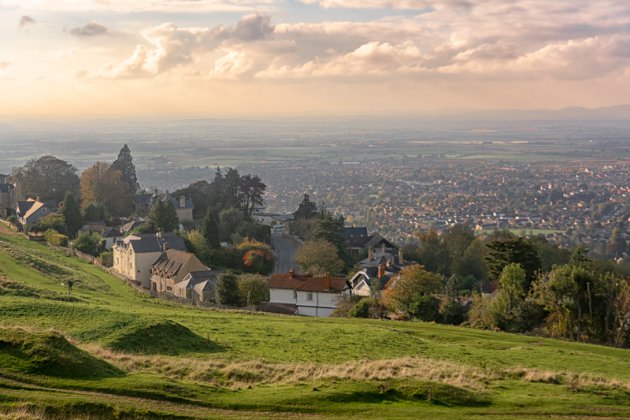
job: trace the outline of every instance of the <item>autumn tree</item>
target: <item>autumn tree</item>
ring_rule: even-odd
[[[39,198],[44,201],[49,200],[53,200],[57,203],[61,202],[64,198],[67,192],[71,192],[77,197],[79,193],[79,179],[76,174],[77,170],[74,166],[64,161],[53,156],[43,156],[37,159],[30,159],[23,167],[15,168],[12,173],[12,178],[16,183],[20,192],[27,197]]]
[[[108,216],[115,217],[129,216],[133,210],[133,193],[128,183],[123,180],[122,172],[113,168],[112,166],[105,162],[96,162],[93,166],[87,169],[82,173],[80,181],[83,209],[94,203],[99,203],[103,205]]]
[[[295,256],[295,260],[300,266],[304,270],[312,274],[317,275],[327,273],[338,273],[342,271],[344,267],[344,263],[339,257],[336,247],[328,241],[319,238],[319,240],[307,241],[298,249]]]
[[[415,264],[402,269],[398,278],[393,285],[383,292],[383,299],[386,305],[391,309],[401,313],[410,318],[415,318],[427,321],[435,321],[438,316],[438,312],[439,300],[435,295],[442,291],[444,286],[443,278],[439,275],[428,271],[421,265]]]

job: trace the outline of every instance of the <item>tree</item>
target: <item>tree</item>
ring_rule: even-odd
[[[207,247],[211,249],[219,249],[221,245],[220,244],[220,235],[218,219],[217,215],[212,210],[208,210],[206,215],[203,221],[202,230],[204,241]]]
[[[82,173],[80,181],[82,200],[82,206],[85,208],[94,203],[101,203],[103,206],[107,215],[114,217],[118,217],[129,216],[133,210],[133,192],[129,186],[122,178],[122,172],[115,169],[106,162],[96,162],[93,166],[87,169]]]
[[[451,258],[449,254],[449,250],[436,231],[433,229],[425,233],[421,233],[418,238],[421,244],[416,254],[421,264],[429,271],[439,273],[445,275],[450,275]]]
[[[105,219],[105,210],[104,206],[100,203],[90,203],[83,211],[83,221],[101,221]]]
[[[163,232],[171,232],[177,229],[179,223],[176,211],[171,200],[168,198],[163,198],[157,199],[150,211],[148,218],[149,220],[158,231]]]
[[[102,238],[96,233],[81,232],[76,239],[73,244],[74,248],[80,251],[93,256],[97,256],[99,254]]]
[[[242,176],[240,180],[240,189],[242,197],[243,210],[248,217],[252,214],[255,208],[262,206],[263,202],[263,197],[266,187],[266,186],[257,175],[247,174],[249,175]]]
[[[506,331],[514,331],[521,332],[527,330],[536,319],[532,316],[533,312],[526,300],[527,293],[526,290],[527,284],[526,271],[518,264],[512,263],[505,266],[499,278],[499,289],[496,295],[491,302],[490,309],[495,326]]]
[[[243,274],[238,277],[238,288],[241,305],[246,306],[257,305],[262,302],[269,300],[269,289],[267,283],[267,278],[261,275],[255,274]]]
[[[121,180],[127,184],[132,196],[135,195],[139,188],[137,180],[136,172],[130,150],[126,143],[121,149],[116,160],[111,165],[112,170],[121,172]]]
[[[75,238],[78,232],[83,225],[83,217],[78,203],[71,192],[68,192],[65,197],[62,208],[61,213],[64,218],[68,236],[71,238]]]
[[[224,210],[219,213],[219,232],[221,241],[228,242],[230,241],[234,233],[239,233],[242,226],[245,220],[245,216],[241,211],[236,208],[229,208]]]
[[[304,194],[303,200],[299,205],[297,210],[293,214],[294,220],[305,219],[311,219],[317,217],[318,213],[316,203],[310,200],[309,194]]]
[[[441,299],[440,308],[440,314],[442,315],[444,323],[457,325],[462,323],[465,319],[465,309],[459,300],[459,281],[457,276],[453,275],[447,280],[446,289],[446,295]]]
[[[526,273],[525,292],[529,290],[531,284],[535,279],[541,268],[541,264],[536,247],[531,244],[531,242],[523,238],[509,238],[504,240],[494,240],[487,245],[489,249],[489,253],[486,259],[490,274],[492,280],[498,280],[505,266],[512,263],[520,264]]]
[[[217,278],[215,290],[217,303],[229,306],[237,306],[239,303],[239,298],[237,278],[234,274],[228,273],[222,273]]]
[[[185,240],[187,248],[194,254],[205,264],[209,264],[209,249],[202,234],[196,230],[192,230],[186,233]]]
[[[53,200],[57,203],[61,202],[64,198],[67,192],[71,192],[78,197],[79,189],[79,179],[76,174],[77,170],[74,166],[53,156],[43,156],[36,160],[34,159],[29,160],[23,167],[15,168],[12,173],[12,178],[16,183],[21,194],[30,197],[39,197],[42,201]]]
[[[253,240],[247,239],[247,238],[234,248],[242,257],[241,258],[242,265],[240,268],[249,273],[269,274],[273,269],[273,261],[274,263],[273,251],[269,245]]]
[[[314,240],[319,240],[318,239],[327,241],[331,243],[337,248],[338,255],[344,262],[348,258],[345,241],[342,234],[344,226],[344,220],[342,216],[336,217],[328,212],[323,212],[317,222],[311,233],[311,239]]]
[[[300,266],[304,270],[312,274],[317,275],[327,273],[338,273],[344,269],[344,262],[339,258],[337,248],[331,243],[320,238],[319,240],[307,241],[296,251],[295,260]]]
[[[438,310],[439,300],[434,296],[443,289],[444,283],[442,277],[434,273],[428,271],[421,265],[415,264],[402,269],[396,282],[389,288],[383,292],[383,298],[387,306],[391,309],[401,313],[410,318],[417,318],[426,321],[435,321],[438,315]]]
[[[41,219],[37,224],[32,226],[29,230],[32,231],[45,231],[51,229],[62,234],[67,234],[67,227],[66,222],[62,214],[56,213],[51,213]]]

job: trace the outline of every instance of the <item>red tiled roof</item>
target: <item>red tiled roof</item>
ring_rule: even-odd
[[[268,283],[269,288],[297,290],[312,292],[341,292],[344,288],[346,284],[345,278],[341,277],[320,276],[316,277],[309,275],[303,275],[287,273],[288,274],[273,274]]]

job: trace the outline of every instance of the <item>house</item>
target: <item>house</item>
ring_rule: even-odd
[[[256,222],[260,224],[268,226],[285,225],[293,220],[293,215],[289,214],[271,213],[265,213],[259,212],[252,214],[252,219]]]
[[[295,307],[295,313],[307,316],[318,316],[323,317],[330,316],[337,306],[338,301],[342,294],[347,288],[347,284],[345,278],[341,277],[332,277],[328,274],[321,276],[304,275],[298,274],[293,269],[285,274],[276,274],[272,275],[268,283],[270,294],[270,298],[269,303],[279,305],[286,307]]]
[[[216,280],[219,273],[218,271],[211,271],[206,270],[202,271],[191,272],[186,275],[182,281],[174,284],[173,289],[173,295],[190,300],[195,304],[205,302],[215,302],[215,294]]]
[[[25,201],[18,201],[16,207],[16,215],[20,223],[25,226],[36,224],[44,217],[54,212],[43,202],[38,199],[29,198]]]
[[[123,235],[142,225],[143,223],[142,221],[138,220],[134,220],[122,225],[119,229]]]
[[[350,252],[350,254],[356,256],[360,255],[370,248],[375,249],[384,247],[387,251],[395,253],[397,249],[396,245],[386,239],[378,233],[375,233],[369,236],[366,227],[344,227],[342,234],[346,247]]]
[[[114,227],[110,227],[106,225],[104,221],[91,221],[86,223],[85,223],[81,229],[82,232],[97,233],[104,239],[104,248],[108,250],[112,249],[114,243],[122,238],[123,234],[118,228]]]
[[[138,283],[143,287],[147,289],[151,287],[151,267],[156,260],[160,257],[163,251],[162,245],[155,234],[146,234],[144,235],[130,235],[121,240],[116,241],[112,248],[113,254],[113,270],[117,273]]]
[[[182,195],[181,195],[176,199],[172,197],[170,198],[174,206],[180,223],[184,222],[193,221],[193,214],[194,206],[192,200]]]
[[[360,269],[348,281],[349,288],[343,294],[347,294],[361,296],[371,296],[374,292],[383,290],[397,278],[399,272],[406,266],[412,264],[412,262],[404,260],[402,250],[398,250],[397,254],[390,253],[383,245],[380,251],[375,252],[370,248],[368,253],[368,257],[357,264]]]
[[[173,249],[166,249],[152,265],[150,270],[151,276],[151,290],[158,293],[167,293],[172,294],[178,297],[187,298],[187,287],[191,280],[202,278],[207,280],[211,278],[210,269],[201,262],[194,254],[184,251]],[[174,287],[179,283],[185,280],[188,275],[195,272],[200,272],[203,274],[198,274],[190,277],[187,284],[182,287]]]
[[[163,250],[169,249],[173,249],[183,251],[188,251],[184,238],[180,236],[173,232],[166,233],[157,233],[156,235],[161,245]]]
[[[15,185],[7,182],[0,182],[0,217],[7,218],[11,216],[15,213],[16,205],[16,196]]]

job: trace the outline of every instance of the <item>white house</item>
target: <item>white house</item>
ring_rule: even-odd
[[[341,277],[332,277],[327,274],[323,276],[301,275],[292,270],[286,274],[274,274],[269,281],[270,299],[269,303],[293,307],[294,305],[297,314],[308,316],[318,316],[323,317],[330,316],[337,306],[338,302],[347,286],[345,278]]]

